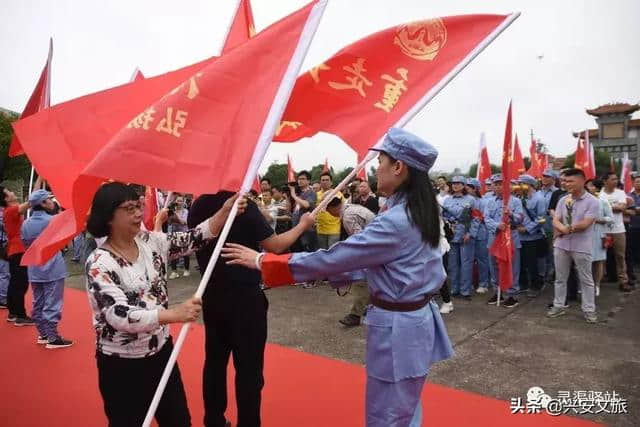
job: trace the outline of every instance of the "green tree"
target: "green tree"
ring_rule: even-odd
[[[8,157],[9,148],[13,134],[11,123],[17,119],[18,115],[6,115],[0,112],[0,181],[9,180],[21,180],[26,183],[29,178],[31,165],[26,156]]]
[[[467,176],[471,177],[475,177],[477,174],[477,163],[475,163],[471,165],[467,174]],[[490,164],[491,172],[493,174],[500,173],[501,171],[501,167],[497,165],[493,164]]]
[[[266,174],[262,177],[267,178],[271,181],[272,186],[281,187],[287,184],[287,175],[288,169],[287,164],[279,164],[275,162],[269,166]]]

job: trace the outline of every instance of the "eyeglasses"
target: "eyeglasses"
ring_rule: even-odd
[[[139,202],[132,202],[134,203],[130,203],[119,206],[118,209],[122,209],[126,211],[129,214],[133,214],[137,210],[142,210],[143,208],[143,203]]]

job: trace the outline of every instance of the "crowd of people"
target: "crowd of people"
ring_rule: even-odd
[[[512,285],[501,297],[501,304],[508,308],[518,306],[518,296],[524,294],[531,299],[537,297],[546,285],[554,284],[555,297],[549,308],[548,316],[555,317],[564,314],[569,302],[581,299],[586,321],[597,322],[595,298],[600,295],[600,287],[606,270],[608,282],[617,282],[620,292],[631,292],[636,286],[635,269],[640,263],[640,175],[633,175],[634,189],[627,195],[621,188],[617,175],[611,171],[599,179],[586,179],[581,169],[564,169],[560,173],[550,170],[544,172],[541,181],[526,174],[511,182],[511,194],[508,203],[509,224],[503,224],[502,175],[498,173],[485,181],[485,194],[480,193],[481,184],[477,179],[458,176],[449,179],[443,176],[437,178],[438,196],[450,249],[445,256],[449,279],[441,291],[443,302],[441,313],[453,312],[452,297],[470,300],[474,295],[495,291],[486,303],[495,305],[498,301],[497,287],[499,274],[496,257],[489,253],[497,232],[509,226],[514,248]]]
[[[166,203],[164,192],[159,198],[160,210],[150,231],[142,223],[144,196],[133,186],[116,183],[103,184],[94,198],[86,232],[74,239],[72,261],[84,263],[95,332],[99,385],[110,426],[140,425],[173,345],[167,324],[192,321],[203,315],[206,332],[203,393],[206,426],[226,426],[228,358],[234,356],[238,425],[259,426],[268,302],[263,291],[271,285],[265,278],[283,266],[259,273],[262,263],[289,263],[285,280],[309,289],[327,281],[353,298],[352,308],[339,322],[349,328],[365,324],[385,325],[389,319],[376,311],[407,313],[408,322],[426,318],[444,331],[439,315],[453,312],[453,298],[468,300],[487,293],[487,303],[513,309],[522,295],[536,299],[547,285],[553,284],[555,293],[546,315],[553,317],[564,315],[570,302],[580,300],[586,322],[598,322],[596,306],[605,274],[623,292],[631,292],[637,286],[634,269],[640,262],[640,176],[634,176],[634,189],[628,194],[621,190],[615,172],[587,181],[581,169],[546,170],[540,180],[526,174],[511,182],[509,200],[504,204],[501,173],[481,183],[475,178],[441,176],[432,182],[426,173],[437,156],[431,146],[405,133],[389,138],[388,149],[381,153],[377,196],[367,181],[356,179],[332,199],[323,212],[311,213],[333,189],[333,175],[325,171],[315,183],[307,170],[298,173],[295,181],[279,187],[264,178],[260,190],[241,197],[225,191],[195,199],[177,194]],[[0,307],[8,309],[7,320],[18,326],[36,326],[36,343],[53,350],[74,344],[58,333],[67,270],[61,251],[42,266],[21,267],[21,256],[46,227],[59,208],[38,181],[26,202],[20,203],[12,192],[2,186],[1,214]],[[167,281],[178,277],[178,260],[183,262],[183,276],[189,276],[189,256],[195,252],[199,271],[205,270],[216,240],[236,199],[239,211],[228,237],[229,245],[216,265],[203,299],[193,298],[169,308]],[[368,388],[372,402],[389,392],[395,398],[411,389],[412,397],[421,389],[428,367],[418,367],[408,360],[405,374],[389,373],[372,357],[383,348],[367,352]],[[190,418],[180,372],[176,365],[155,417],[161,426],[190,426]],[[498,232],[509,229],[514,248],[512,285],[503,293],[498,293],[500,266],[491,249]],[[397,140],[427,151],[397,160],[390,155]],[[417,285],[407,302],[390,302],[397,281]],[[451,356],[449,338],[439,337],[439,353],[429,363]],[[421,419],[415,401],[403,411],[406,423]],[[24,298],[30,282],[34,294],[31,316],[27,315]],[[278,254],[289,251],[295,255],[273,261],[265,252]],[[376,409],[367,407],[367,416],[386,418],[389,414],[375,414]],[[431,299],[437,292],[443,300],[439,308]],[[357,272],[340,278],[351,264]],[[387,340],[369,331],[369,340]]]

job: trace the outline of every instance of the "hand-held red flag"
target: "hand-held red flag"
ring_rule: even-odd
[[[53,46],[52,38],[50,39],[49,50],[47,60],[35,88],[24,109],[20,117],[21,119],[32,115],[50,106],[51,69],[51,65]],[[17,156],[25,153],[17,136],[14,134],[12,138],[8,154],[11,157]],[[47,141],[43,138],[43,142]]]
[[[501,193],[502,193],[503,215],[502,221],[505,226],[503,230],[498,230],[494,241],[490,249],[490,253],[496,257],[498,266],[498,278],[500,289],[504,291],[508,290],[513,285],[513,278],[512,261],[514,254],[514,250],[513,243],[511,238],[510,221],[508,210],[509,202],[511,195],[511,186],[510,181],[507,177],[511,176],[511,168],[513,165],[511,160],[512,122],[512,107],[510,102],[508,111],[503,148],[502,169],[503,179]]]

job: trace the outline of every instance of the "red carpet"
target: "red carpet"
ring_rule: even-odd
[[[16,327],[6,321],[7,310],[0,311],[0,427],[32,427],[105,426],[106,422],[97,385],[97,372],[94,359],[95,347],[87,298],[84,292],[67,288],[61,334],[77,342],[71,349],[49,350],[35,344],[36,330],[32,327]],[[267,345],[265,370],[266,384],[263,394],[263,426],[323,427],[332,426],[364,426],[364,392],[365,374],[362,366],[308,354],[276,345]],[[426,426],[593,426],[597,424],[571,417],[552,417],[545,415],[511,415],[508,402],[428,383],[423,395]],[[201,371],[203,360],[203,327],[198,325],[190,332],[179,360],[187,392],[194,427],[202,425],[203,411],[201,396]],[[231,396],[228,417],[235,421],[236,409]],[[230,376],[231,394],[234,377]]]

